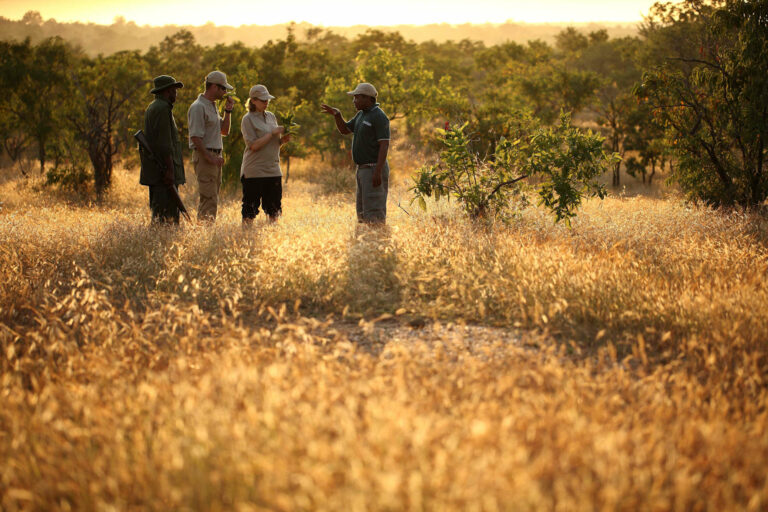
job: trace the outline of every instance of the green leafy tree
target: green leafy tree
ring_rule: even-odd
[[[637,55],[641,44],[638,38],[625,38],[609,40],[604,32],[597,32],[584,37],[587,46],[581,47],[580,53],[573,63],[575,67],[593,73],[598,79],[594,98],[590,103],[589,109],[596,115],[596,119],[606,138],[606,144],[609,151],[618,154],[623,161],[628,148],[628,142],[631,137],[637,142],[642,133],[637,133],[637,127],[642,121],[641,117],[649,115],[647,109],[643,109],[637,99],[632,93],[633,86],[642,78]],[[621,160],[612,167],[612,185],[616,187],[620,186],[620,172]]]
[[[0,118],[0,143],[2,149],[14,165],[18,165],[19,169],[24,176],[28,175],[28,170],[23,162],[23,157],[29,146],[30,139],[26,134],[4,118]]]
[[[641,102],[636,106],[635,127],[629,134],[625,142],[625,149],[633,154],[625,159],[626,171],[630,176],[641,179],[644,184],[651,185],[658,170],[663,170],[671,158],[672,153],[670,144],[666,139],[663,127],[653,119],[647,104]]]
[[[492,103],[504,102],[512,110],[529,111],[546,123],[553,123],[557,121],[560,111],[577,112],[586,106],[599,85],[599,79],[595,73],[567,65],[574,55],[555,52],[549,45],[540,41],[530,41],[527,46],[510,43],[478,53],[478,65],[484,74],[479,88],[481,92],[474,92],[473,96],[482,103],[486,103],[485,98],[490,98]]]
[[[106,192],[111,183],[115,158],[127,144],[132,117],[135,128],[136,118],[144,111],[140,101],[145,95],[149,81],[144,61],[138,52],[122,52],[106,57],[100,56],[94,59],[82,59],[74,71],[72,81],[74,85],[70,98],[67,119],[81,146],[86,151],[93,169],[93,176],[96,193],[100,196]]]
[[[552,212],[558,222],[563,220],[568,224],[585,196],[604,197],[604,189],[595,181],[617,155],[606,155],[603,146],[603,137],[590,132],[584,133],[571,125],[570,114],[561,114],[560,123],[553,127],[539,127],[514,140],[503,138],[496,145],[494,154],[484,160],[470,149],[470,137],[465,133],[466,125],[439,132],[443,148],[436,164],[423,167],[417,171],[412,190],[415,200],[425,209],[427,197],[457,199],[471,218],[505,217],[510,211],[512,197],[525,198],[524,192],[532,188],[539,197],[539,203]],[[536,184],[523,187],[524,179],[536,177]]]
[[[37,45],[32,45],[28,39],[21,43],[11,42],[0,43],[0,82],[4,91],[3,97],[0,101],[0,112],[13,129],[9,133],[13,135],[8,140],[10,151],[20,158],[19,151],[26,148],[28,142],[34,142],[37,147],[37,157],[40,167],[40,173],[44,172],[47,159],[47,152],[51,144],[55,144],[56,131],[62,123],[59,98],[66,97],[69,93],[69,76],[75,52],[61,38],[51,38],[42,41]]]
[[[290,175],[291,158],[302,158],[307,156],[307,149],[299,137],[299,131],[300,125],[297,121],[296,111],[307,108],[308,103],[302,103],[296,107],[289,103],[292,100],[288,99],[283,100],[277,99],[275,107],[275,115],[279,125],[286,128],[285,134],[291,136],[291,140],[281,145],[280,150],[281,158],[285,164],[285,173],[284,182],[289,183]]]
[[[768,58],[768,0],[746,1],[731,0],[711,4],[690,0],[679,4],[656,4],[643,31],[655,56],[661,63],[649,69],[636,92],[643,101],[647,101],[659,123],[665,128],[676,162],[671,177],[692,200],[700,200],[715,206],[740,205],[746,207],[759,206],[768,196],[768,178],[765,171],[766,149],[765,142],[768,135],[768,74],[764,71]],[[680,42],[672,47],[669,42]]]
[[[357,81],[374,83],[379,93],[383,108],[387,113],[390,120],[423,114],[434,100],[437,94],[433,74],[426,69],[422,60],[410,62],[401,54],[388,49],[379,49],[374,52],[370,52],[363,50],[358,54],[356,75]]]

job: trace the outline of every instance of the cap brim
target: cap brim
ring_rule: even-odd
[[[225,88],[230,91],[234,90],[234,87],[228,83],[225,83]]]

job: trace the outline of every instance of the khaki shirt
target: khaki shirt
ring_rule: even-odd
[[[254,141],[273,131],[278,125],[276,118],[272,112],[266,111],[264,113],[256,112],[248,112],[243,118],[241,124],[241,130],[246,146],[241,167],[241,176],[247,178],[278,177],[282,176],[279,157],[280,147],[280,137],[273,136],[268,143],[257,151],[252,151],[250,147]]]
[[[189,147],[194,149],[195,147],[192,141],[192,137],[198,137],[202,139],[205,148],[214,149],[223,149],[221,130],[221,123],[223,120],[219,115],[214,102],[204,97],[201,93],[196,100],[190,106],[188,112],[188,121]]]

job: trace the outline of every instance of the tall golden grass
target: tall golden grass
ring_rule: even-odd
[[[215,226],[150,227],[145,188],[139,187],[136,172],[118,172],[110,204],[84,205],[10,178],[0,184],[0,504],[2,510],[762,510],[768,508],[768,243],[768,224],[761,217],[690,207],[674,199],[618,198],[589,202],[569,230],[532,207],[510,226],[477,226],[462,218],[450,205],[434,205],[428,215],[408,206],[403,173],[393,181],[387,230],[357,228],[351,195],[324,195],[320,186],[297,180],[285,188],[284,215],[275,226],[258,219],[254,230],[242,230],[236,197],[226,199]],[[185,201],[194,206],[194,185],[183,188]]]

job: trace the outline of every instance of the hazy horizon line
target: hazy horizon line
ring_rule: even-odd
[[[122,15],[116,15],[111,24],[90,21],[76,20],[61,20],[51,17],[43,20],[43,23],[52,22],[63,24],[76,24],[110,26],[122,24],[153,28],[172,27],[218,27],[222,28],[259,27],[275,27],[287,25],[307,26],[325,29],[340,28],[348,29],[357,27],[380,28],[415,27],[482,27],[486,26],[499,27],[506,25],[544,26],[580,26],[601,25],[618,26],[635,25],[640,23],[644,20],[609,20],[577,21],[567,22],[563,21],[541,22],[532,22],[510,19],[500,22],[482,22],[448,23],[450,22],[416,23],[382,24],[373,25],[358,23],[348,25],[342,24],[330,25],[301,21],[290,21],[268,24],[259,24],[255,23],[235,25],[218,24],[210,21],[202,24],[178,24],[174,23],[154,24],[140,24],[133,20],[128,20]],[[0,17],[12,22],[22,22],[23,16],[17,19],[4,17],[1,13]]]

